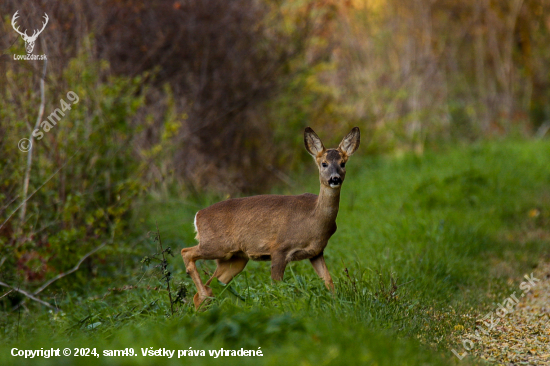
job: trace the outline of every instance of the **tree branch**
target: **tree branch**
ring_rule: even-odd
[[[43,291],[43,290],[54,282],[78,270],[83,261],[93,254],[98,251],[102,248],[108,243],[105,242],[100,245],[94,249],[83,256],[75,266],[71,269],[65,272],[59,274],[45,283],[40,288],[36,290],[33,294],[36,295]]]
[[[10,294],[10,293],[14,291],[12,288],[11,290],[10,290],[6,293],[1,296],[0,295],[0,299],[1,299],[6,296]]]
[[[96,248],[84,255],[74,267],[67,271],[59,274],[45,283],[39,288],[32,293],[32,294],[24,290],[18,289],[14,287],[4,283],[0,281],[0,286],[7,287],[24,295],[29,298],[42,304],[57,311],[61,309],[57,308],[44,301],[40,299],[35,297],[37,295],[50,285],[56,281],[68,275],[73,273],[78,270],[81,264],[90,256],[98,251],[105,246],[108,242],[104,242]],[[12,309],[17,309],[22,304],[24,300],[23,300]]]
[[[47,180],[30,195],[14,210],[0,226],[0,229],[4,226],[19,209],[29,200],[45,185],[67,165],[69,161],[71,161],[82,148],[81,146],[65,163],[50,176]]]
[[[31,299],[42,304],[43,305],[56,311],[60,310],[59,309],[44,301],[34,296],[26,291],[21,289],[15,288],[1,281],[0,282],[0,286],[3,286],[11,289],[14,291],[18,292]]]
[[[21,225],[23,225],[25,217],[26,211],[26,206],[28,189],[30,177],[30,173],[32,164],[32,157],[34,137],[33,131],[39,128],[40,122],[42,119],[45,107],[45,86],[44,79],[46,74],[47,64],[47,60],[44,60],[44,64],[43,73],[42,77],[40,81],[40,88],[41,102],[39,107],[39,111],[35,125],[33,130],[30,135],[30,148],[28,152],[27,159],[27,165],[25,175],[23,190],[23,204],[22,209],[20,213]]]

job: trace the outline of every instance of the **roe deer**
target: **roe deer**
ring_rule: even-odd
[[[289,262],[309,259],[315,271],[324,281],[327,288],[334,293],[334,285],[324,260],[323,253],[329,239],[337,231],[336,218],[338,213],[341,187],[346,174],[345,165],[348,159],[357,149],[360,143],[360,132],[358,127],[353,128],[336,149],[325,149],[320,139],[311,128],[307,127],[304,133],[305,148],[314,158],[319,170],[320,192],[319,196],[308,193],[296,196],[274,195],[266,195],[229,199],[215,204],[196,213],[194,223],[197,234],[198,245],[182,249],[181,254],[188,273],[196,285],[198,292],[194,297],[194,304],[197,310],[203,301],[212,295],[212,291],[208,286],[215,277],[223,284],[227,284],[244,269],[249,259],[256,260],[272,260],[271,277],[275,282],[283,279],[285,268]],[[204,285],[194,262],[201,259],[216,259],[217,267],[211,278]]]

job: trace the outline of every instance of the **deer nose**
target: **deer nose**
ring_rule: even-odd
[[[336,174],[332,174],[328,182],[330,186],[337,186],[341,184],[342,183],[342,179],[341,179],[340,175]]]

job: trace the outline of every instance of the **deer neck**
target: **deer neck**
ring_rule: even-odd
[[[340,194],[340,188],[334,189],[321,184],[320,193],[318,196],[315,209],[316,215],[327,221],[335,221],[338,213],[339,208]]]

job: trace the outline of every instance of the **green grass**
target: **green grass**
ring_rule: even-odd
[[[141,237],[158,222],[164,245],[173,248],[176,255],[182,247],[195,245],[192,223],[195,211],[217,201],[220,197],[202,197],[198,200],[183,201],[174,196],[145,200],[136,207],[133,232],[123,239],[131,244],[119,250],[121,257],[135,260],[121,259],[120,278],[97,279],[79,291],[62,291],[65,279],[52,291],[64,313],[55,314],[33,307],[27,312],[5,313],[0,321],[0,363],[51,364],[267,364],[331,365],[350,364],[375,365],[426,365],[471,364],[477,362],[469,358],[459,362],[451,353],[451,347],[463,351],[455,342],[455,326],[462,325],[467,332],[474,328],[472,315],[483,314],[519,284],[519,279],[550,252],[545,236],[532,234],[547,231],[550,217],[550,143],[542,142],[494,142],[430,152],[421,157],[411,155],[389,158],[353,157],[348,165],[336,232],[325,251],[326,260],[337,289],[337,295],[332,297],[307,261],[292,263],[285,272],[285,282],[271,284],[269,263],[253,262],[230,284],[241,299],[217,286],[215,292],[220,294],[203,313],[196,313],[190,305],[181,306],[175,316],[168,316],[169,306],[165,292],[148,290],[146,286],[163,286],[159,278],[139,265],[136,252],[144,256],[154,252],[153,246]],[[23,349],[82,347],[98,350],[133,348],[140,356],[129,357],[71,357],[25,360],[8,355],[12,347]],[[141,357],[141,347],[165,348],[175,350],[204,349],[207,356],[185,358]],[[300,177],[293,189],[278,188],[277,193],[294,194],[318,191],[318,180],[313,168]],[[181,282],[190,299],[196,289],[185,272],[181,258],[177,254],[169,263],[175,282]],[[208,357],[208,350],[221,349],[261,349],[264,357]],[[110,291],[106,287],[119,287],[138,284],[138,289]],[[200,271],[213,272],[212,262],[199,265]],[[530,218],[531,209],[537,209],[540,214]]]

